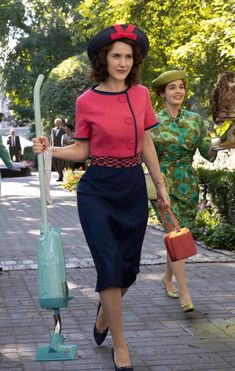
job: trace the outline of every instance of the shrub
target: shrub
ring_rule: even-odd
[[[192,231],[195,237],[204,242],[208,246],[212,248],[219,249],[224,249],[234,251],[235,249],[235,228],[231,225],[223,221],[218,214],[214,216],[210,214],[209,210],[205,210],[203,211],[199,211],[196,218],[195,225]]]
[[[79,180],[84,173],[85,172],[81,169],[77,170],[67,169],[69,170],[64,170],[63,174],[63,178],[62,187],[67,190],[72,192],[76,192]]]
[[[209,208],[214,205],[218,211],[218,214],[221,216],[225,223],[227,223],[235,227],[235,171],[217,170],[210,170],[202,168],[197,169],[200,181],[201,189],[201,194],[204,194],[204,199],[206,199],[206,203]]]
[[[22,160],[25,161],[34,161],[35,159],[35,155],[33,151],[32,146],[28,147],[25,147],[24,149],[24,153],[22,157]]]

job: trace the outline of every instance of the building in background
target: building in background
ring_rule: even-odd
[[[1,115],[0,124],[0,129],[7,129],[8,131],[9,124],[11,124],[10,120],[9,119],[11,116],[11,114],[8,107],[9,103],[9,101],[7,97],[4,94],[1,87],[2,87],[2,78],[0,75],[0,117]]]
[[[24,138],[28,139],[30,134],[30,128],[28,127],[19,127],[18,129],[18,125],[16,126],[14,119],[11,114],[8,107],[9,103],[8,99],[4,94],[1,88],[2,84],[1,83],[2,79],[0,75],[0,116],[2,116],[2,120],[0,120],[0,133],[4,136],[5,136],[9,135],[10,131],[10,129],[14,127],[17,131],[17,135],[19,135],[23,137]]]

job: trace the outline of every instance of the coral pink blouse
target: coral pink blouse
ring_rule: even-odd
[[[77,98],[76,103],[76,128],[74,138],[77,140],[90,140],[90,156],[117,157],[130,157],[135,156],[142,151],[142,141],[144,130],[150,129],[156,125],[158,121],[155,115],[152,105],[149,92],[145,86],[139,85],[134,85],[122,92],[115,93],[111,92],[105,92],[97,90],[93,87]]]

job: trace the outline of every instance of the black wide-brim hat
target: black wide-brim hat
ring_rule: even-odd
[[[87,52],[88,56],[91,61],[97,56],[101,48],[107,45],[111,44],[116,41],[120,41],[128,39],[134,41],[140,48],[141,53],[144,58],[147,54],[149,49],[149,43],[148,38],[144,32],[139,28],[131,24],[115,24],[101,31],[94,36],[90,41],[88,45]]]

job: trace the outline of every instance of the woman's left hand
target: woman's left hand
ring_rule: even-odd
[[[159,207],[161,207],[165,208],[170,206],[170,198],[166,188],[165,183],[159,183],[157,187],[157,194],[158,198],[157,200]]]

